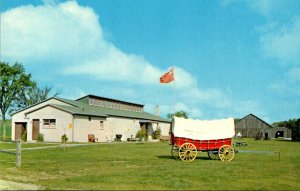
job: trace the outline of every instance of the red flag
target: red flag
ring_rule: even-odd
[[[171,68],[170,71],[167,72],[160,77],[160,83],[168,83],[172,81],[174,81],[174,68]]]

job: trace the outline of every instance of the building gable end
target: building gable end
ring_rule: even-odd
[[[43,105],[47,105],[52,104],[51,101],[51,100],[55,100],[62,103],[63,104],[70,105],[68,106],[80,107],[77,105],[73,104],[69,102],[64,99],[62,99],[57,97],[53,97],[48,99],[47,99],[41,102],[30,106],[26,108],[20,110],[13,113],[12,116],[21,112],[23,112],[27,113],[31,111],[32,110],[36,110],[34,109],[35,107],[39,108],[43,106]],[[58,105],[57,102],[56,105]],[[50,103],[47,103],[48,102]],[[40,105],[42,106],[39,106]]]
[[[26,115],[27,115],[34,112],[47,107],[51,107],[71,114],[75,114],[74,113],[68,110],[64,109],[52,104],[46,104],[48,105],[44,105],[40,107],[35,109],[28,112],[23,113]]]

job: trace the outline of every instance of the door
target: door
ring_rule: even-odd
[[[26,123],[15,123],[15,140],[20,139],[22,139],[22,135],[26,132]]]
[[[265,132],[265,139],[268,140],[268,134],[269,133]]]
[[[39,119],[33,119],[32,124],[32,140],[37,140],[39,133],[40,126],[40,122]]]

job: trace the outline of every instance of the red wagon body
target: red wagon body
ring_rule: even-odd
[[[232,145],[232,140],[231,138],[212,140],[195,140],[182,137],[175,137],[171,135],[172,139],[171,137],[171,144],[176,146],[179,147],[185,143],[191,143],[195,145],[195,146],[198,151],[208,151],[217,150],[224,145]]]

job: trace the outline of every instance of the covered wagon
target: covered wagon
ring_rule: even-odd
[[[233,118],[213,120],[197,120],[180,118],[174,116],[171,129],[170,136],[170,141],[172,146],[171,151],[173,156],[187,162],[192,161],[197,157],[197,151],[202,151],[208,153],[208,157],[212,159],[219,159],[223,161],[230,161],[234,158],[235,152],[234,148],[232,146],[232,139],[235,134],[234,122]]]

